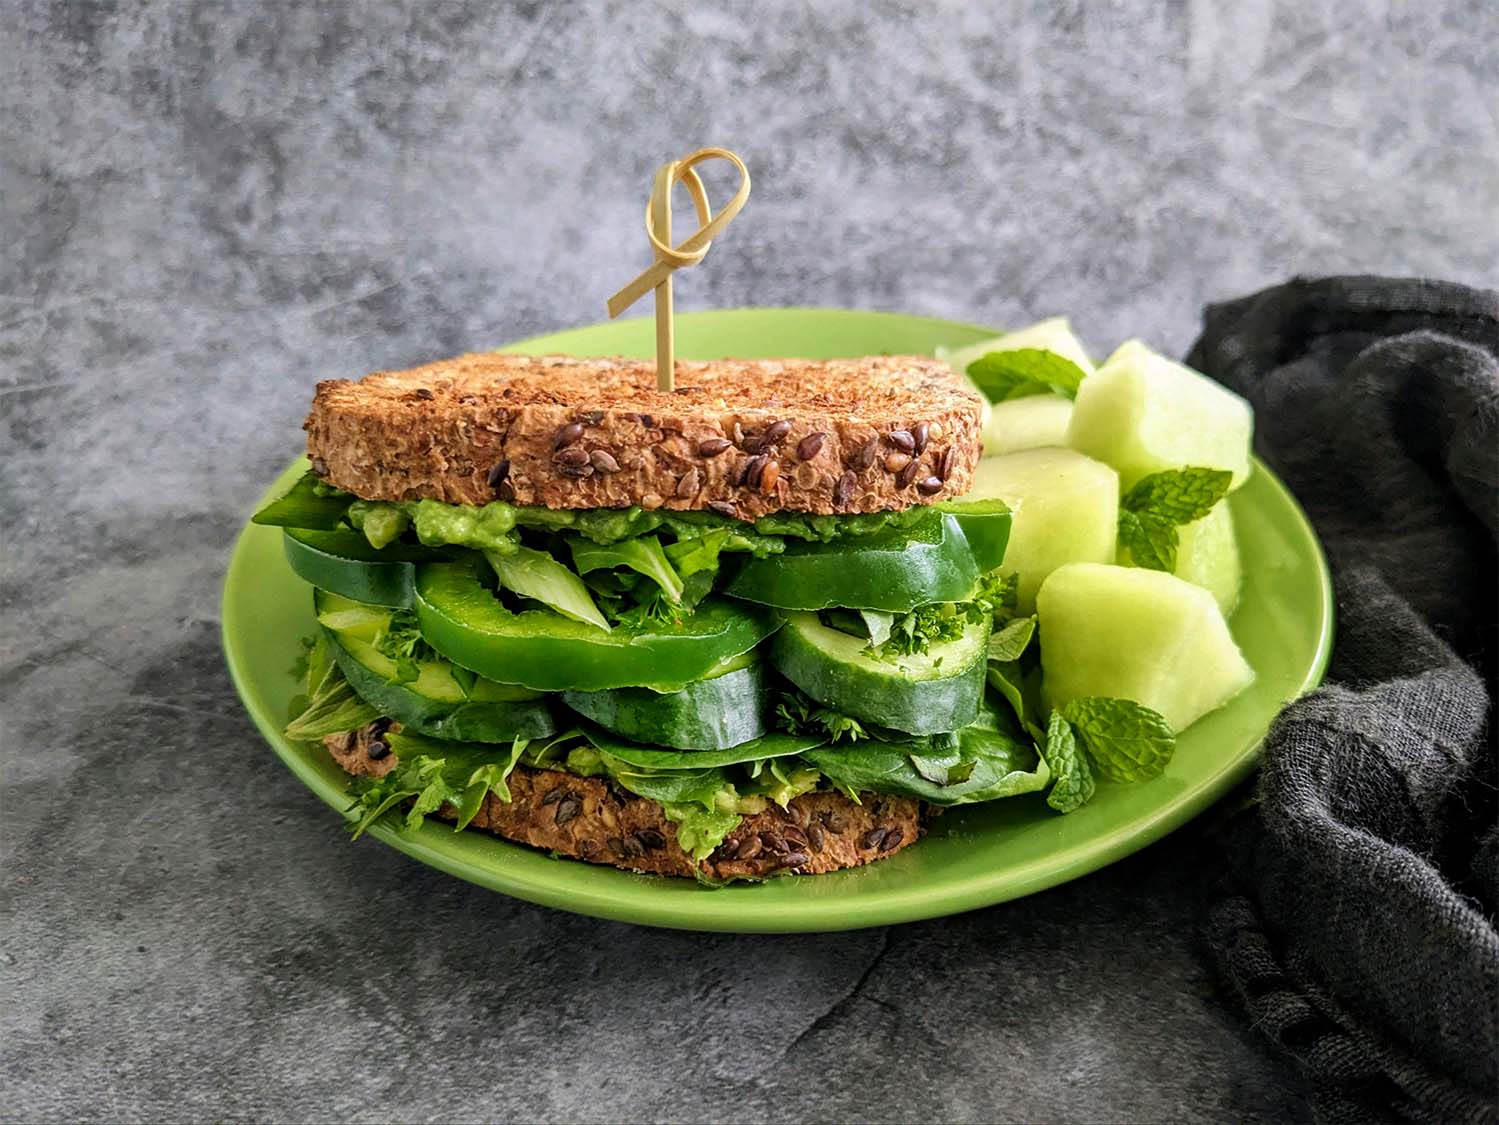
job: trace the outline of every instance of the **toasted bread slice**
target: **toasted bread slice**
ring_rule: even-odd
[[[677,845],[675,824],[666,819],[660,803],[619,790],[605,779],[519,765],[509,777],[510,802],[489,794],[470,825],[527,845],[582,860],[645,873],[724,880],[786,874],[811,875],[861,865],[889,856],[918,840],[922,832],[920,801],[866,793],[858,805],[839,792],[818,792],[795,797],[784,811],[775,805],[745,819],[712,856],[698,864]],[[389,725],[384,723],[325,738],[323,743],[337,763],[351,775],[383,776],[399,762],[394,754],[371,760],[368,747]],[[455,810],[445,805],[434,815],[453,820]]]
[[[486,354],[471,354],[407,370],[320,383],[305,427],[313,469],[331,484],[370,500],[432,499],[476,506],[496,499],[555,508],[629,507],[709,510],[746,519],[781,510],[831,514],[897,509],[959,495],[967,489],[980,454],[981,402],[944,363],[929,358],[890,356],[826,360],[732,360],[678,364],[676,392],[657,392],[653,364],[624,359]]]

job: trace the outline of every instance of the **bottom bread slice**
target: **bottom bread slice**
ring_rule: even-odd
[[[921,801],[864,792],[857,803],[837,791],[798,795],[783,809],[771,802],[763,812],[747,816],[711,856],[699,863],[677,845],[676,828],[657,801],[632,795],[602,778],[518,765],[509,777],[510,802],[489,793],[470,825],[530,846],[586,861],[645,873],[702,878],[717,881],[785,874],[817,874],[861,865],[892,855],[913,843],[923,834]],[[385,776],[399,762],[394,753],[372,760],[368,749],[392,725],[379,720],[359,730],[324,738],[324,747],[349,775]],[[449,820],[457,815],[450,805],[434,814]]]

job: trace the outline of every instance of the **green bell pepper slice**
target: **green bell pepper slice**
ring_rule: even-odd
[[[710,596],[676,624],[617,625],[608,631],[543,610],[510,611],[485,582],[481,562],[471,558],[418,566],[414,582],[415,610],[424,639],[441,655],[489,679],[545,691],[596,691],[625,687],[646,687],[659,692],[674,692],[719,670],[729,660],[753,649],[779,626],[779,619],[765,611]]]

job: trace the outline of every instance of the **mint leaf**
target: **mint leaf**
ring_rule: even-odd
[[[1000,402],[1038,394],[1055,393],[1074,399],[1085,373],[1077,364],[1054,352],[1043,349],[1012,349],[987,353],[968,366],[967,374],[991,402]]]
[[[1036,618],[1031,616],[1013,619],[998,630],[991,634],[988,645],[988,660],[1005,663],[1018,661],[1030,644],[1036,632]]]
[[[1076,810],[1092,798],[1095,791],[1095,783],[1085,758],[1079,748],[1072,728],[1060,712],[1053,710],[1049,717],[1044,743],[1043,756],[1056,780],[1047,798],[1048,805],[1060,813],[1066,814]]]
[[[1070,724],[1100,772],[1111,780],[1128,782],[1145,780],[1160,775],[1173,756],[1176,744],[1175,732],[1160,714],[1134,701],[1098,697],[1071,700],[1061,708],[1061,715]]]
[[[1118,537],[1121,544],[1129,553],[1135,563],[1141,567],[1173,573],[1176,567],[1179,538],[1175,523],[1151,512],[1121,510],[1119,514]]]
[[[1186,467],[1151,474],[1138,481],[1121,499],[1121,508],[1129,512],[1148,513],[1179,525],[1189,524],[1205,517],[1227,492],[1233,475],[1230,471],[1199,467]]]

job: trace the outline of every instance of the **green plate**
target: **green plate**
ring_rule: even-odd
[[[1333,603],[1327,566],[1312,529],[1291,494],[1259,463],[1250,479],[1231,499],[1246,574],[1242,600],[1230,626],[1258,678],[1244,693],[1185,732],[1168,771],[1151,782],[1124,787],[1102,782],[1092,803],[1066,817],[1051,813],[1040,798],[1022,797],[947,812],[919,845],[863,869],[711,890],[687,880],[637,875],[549,856],[480,832],[457,833],[433,820],[412,833],[377,825],[370,834],[424,863],[497,891],[556,908],[638,923],[701,930],[778,932],[839,930],[922,919],[982,907],[1046,889],[1114,862],[1159,839],[1202,811],[1252,772],[1263,735],[1282,706],[1319,683],[1331,648]],[[311,593],[283,561],[280,528],[249,525],[236,542],[226,579],[221,620],[228,666],[245,706],[265,738],[298,777],[335,810],[346,808],[345,776],[321,750],[291,743],[279,734],[298,686],[290,674],[302,638],[314,630]],[[994,335],[991,329],[921,317],[844,310],[756,309],[683,314],[677,321],[677,349],[683,358],[791,355],[826,357],[886,352],[929,354],[938,346],[960,347]],[[650,318],[581,328],[512,345],[505,352],[653,355],[654,327]],[[268,491],[268,497],[283,491],[306,466],[299,458]]]

